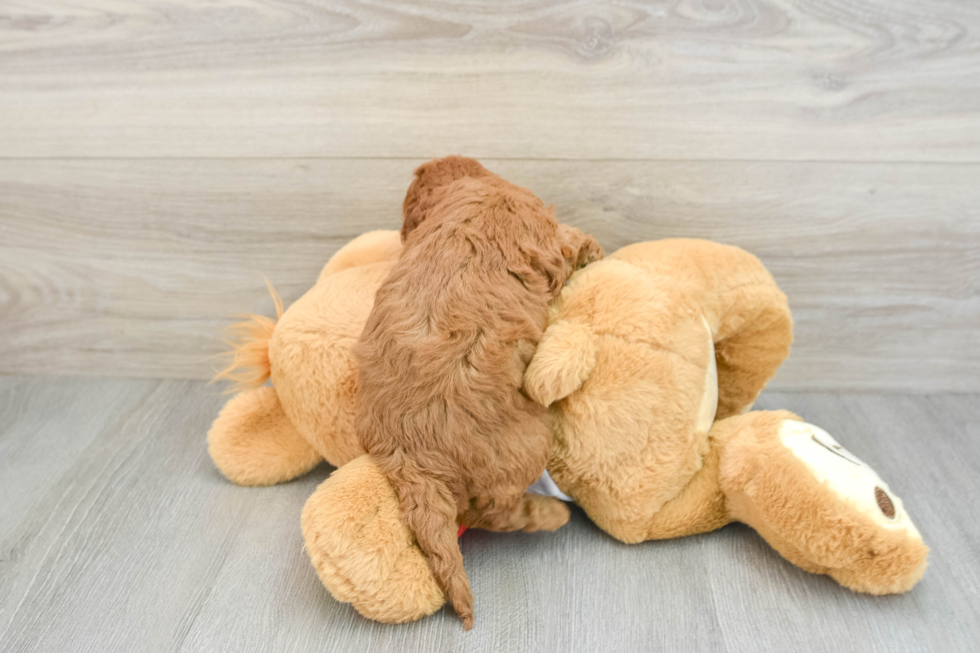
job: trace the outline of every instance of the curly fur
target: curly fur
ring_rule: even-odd
[[[524,371],[547,324],[549,302],[558,295],[572,271],[603,255],[595,240],[568,226],[559,227],[550,210],[529,191],[506,182],[470,159],[452,157],[420,166],[405,202],[404,251],[376,295],[375,303],[355,352],[360,370],[359,407],[356,428],[360,441],[395,489],[402,514],[427,559],[435,577],[468,630],[473,624],[472,595],[457,540],[458,523],[491,530],[554,530],[568,520],[568,509],[556,499],[525,494],[527,487],[544,471],[551,447],[551,433],[543,421],[544,409],[521,391]]]
[[[415,177],[406,194],[403,204],[403,222],[401,237],[403,243],[423,220],[432,207],[440,201],[451,182],[465,177],[476,178],[495,176],[473,159],[457,156],[450,156],[423,165],[416,169]]]

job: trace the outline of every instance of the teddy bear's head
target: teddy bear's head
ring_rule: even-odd
[[[700,467],[716,405],[717,392],[712,337],[699,309],[683,294],[656,282],[647,271],[614,255],[576,273],[552,307],[548,327],[525,374],[525,391],[535,400],[548,406],[554,445],[549,471],[561,490],[572,497],[604,529],[623,541],[647,540],[649,523],[664,503],[681,491]]]

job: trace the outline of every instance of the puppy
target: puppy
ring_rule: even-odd
[[[576,229],[559,224],[537,196],[494,175],[469,158],[451,157],[420,166],[404,203],[403,253],[376,295],[374,307],[354,351],[359,365],[359,407],[355,425],[361,443],[394,487],[403,514],[441,587],[468,630],[473,626],[473,599],[457,538],[458,524],[497,531],[555,530],[569,520],[568,508],[557,499],[527,494],[525,489],[544,472],[551,449],[551,433],[543,421],[544,409],[521,392],[524,371],[547,324],[548,307],[575,269],[603,256],[598,242]]]

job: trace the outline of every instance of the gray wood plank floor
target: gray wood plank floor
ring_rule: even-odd
[[[461,541],[477,599],[477,628],[465,634],[453,615],[443,612],[411,625],[387,626],[366,621],[348,606],[336,603],[319,583],[303,551],[298,516],[306,498],[330,470],[324,466],[296,482],[272,488],[248,489],[230,485],[210,466],[203,435],[224,399],[199,381],[0,377],[0,651],[558,651],[969,651],[980,637],[980,492],[979,397],[975,395],[918,396],[817,393],[765,393],[759,406],[788,408],[823,426],[880,472],[905,501],[933,551],[930,570],[913,592],[892,598],[857,595],[787,564],[747,527],[734,526],[700,537],[630,546],[612,541],[576,510],[569,526],[554,534],[493,534],[471,530]]]

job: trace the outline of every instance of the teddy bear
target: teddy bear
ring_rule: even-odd
[[[352,427],[356,410],[357,370],[352,351],[374,303],[374,295],[400,254],[402,245],[398,231],[375,231],[362,234],[336,252],[324,266],[315,285],[285,311],[277,294],[270,285],[278,319],[254,315],[230,328],[233,361],[214,378],[231,381],[238,392],[222,409],[208,433],[209,454],[217,467],[233,483],[248,486],[265,486],[285,482],[311,471],[321,460],[339,468],[364,453]],[[270,378],[273,385],[263,385]]]
[[[928,550],[899,498],[873,470],[841,446],[829,433],[786,411],[750,411],[751,405],[789,352],[793,326],[786,298],[759,260],[741,249],[706,241],[677,239],[631,244],[575,273],[551,308],[549,324],[525,373],[525,393],[547,407],[554,445],[546,473],[530,490],[576,502],[608,535],[628,543],[708,532],[736,520],[752,527],[785,558],[808,572],[828,575],[852,590],[879,595],[909,590],[925,572]],[[435,612],[446,602],[412,534],[401,520],[394,491],[358,445],[352,426],[357,396],[357,369],[350,351],[370,311],[373,294],[399,252],[398,232],[372,232],[350,242],[327,263],[316,285],[274,322],[255,317],[245,328],[249,336],[233,369],[259,368],[256,378],[229,377],[254,384],[270,374],[273,385],[246,390],[228,402],[209,432],[209,450],[217,466],[232,481],[247,485],[273,484],[303,474],[323,459],[339,468],[308,498],[300,519],[307,550],[321,581],[337,600],[351,603],[363,616],[383,622],[407,622]]]

